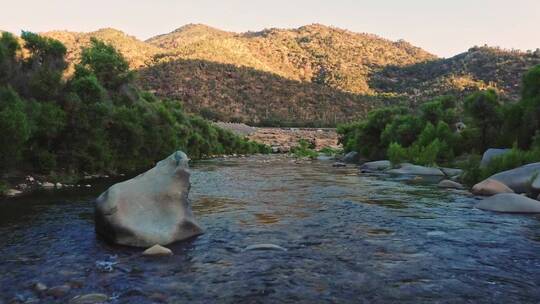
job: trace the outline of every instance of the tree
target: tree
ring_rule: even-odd
[[[24,146],[30,135],[30,130],[27,117],[24,111],[24,104],[16,92],[11,87],[0,87],[0,144],[2,148],[0,151],[0,168],[7,169],[12,167],[17,164],[23,154]]]
[[[81,56],[81,65],[85,67],[95,75],[103,87],[110,91],[116,92],[123,86],[131,83],[134,78],[134,74],[129,69],[129,65],[121,53],[120,53],[111,45],[92,37],[90,47],[84,49]]]
[[[464,105],[465,113],[470,119],[471,125],[475,127],[479,130],[478,135],[479,147],[481,151],[486,150],[494,141],[498,136],[502,121],[500,105],[499,102],[498,97],[495,91],[490,89],[485,91],[474,93],[466,98]]]

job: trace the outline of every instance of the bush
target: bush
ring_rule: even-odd
[[[306,140],[302,139],[298,141],[298,146],[293,148],[291,151],[294,155],[295,157],[300,158],[306,158],[306,157],[314,159],[318,156],[318,153],[311,148],[312,144]]]

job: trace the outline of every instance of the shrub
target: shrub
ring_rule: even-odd
[[[316,158],[319,154],[311,148],[312,145],[307,140],[303,139],[302,139],[298,141],[298,146],[293,148],[291,151],[297,158],[307,158],[305,157],[312,158]]]

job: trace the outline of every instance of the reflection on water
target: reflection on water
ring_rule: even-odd
[[[111,246],[95,238],[92,199],[108,186],[107,182],[91,189],[38,193],[34,196],[0,203],[0,303],[15,301],[23,302],[64,303],[76,295],[97,292],[109,295],[112,303],[377,303],[385,302],[492,303],[539,303],[540,296],[540,218],[533,216],[494,214],[473,209],[474,199],[459,191],[440,190],[428,183],[415,184],[368,175],[359,175],[355,168],[332,168],[329,162],[296,164],[287,157],[271,156],[206,161],[193,164],[191,198],[195,215],[205,230],[205,235],[169,246],[176,255],[161,259],[142,258],[138,249]],[[39,281],[50,287],[68,285],[68,291],[57,298],[35,292],[31,285]],[[283,246],[287,251],[243,251],[247,246],[265,243]]]

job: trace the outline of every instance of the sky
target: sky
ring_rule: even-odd
[[[343,0],[198,0],[194,1],[182,0],[85,0],[26,0],[22,1],[0,0],[1,14],[0,29],[18,33],[22,30],[38,32],[53,30],[92,31],[107,27],[116,28],[143,40],[156,35],[166,33],[188,23],[202,23],[225,30],[238,32],[255,31],[273,27],[284,28],[293,28],[308,24],[317,23],[343,28],[356,32],[372,33],[393,40],[403,39],[442,57],[449,57],[465,51],[472,46],[485,44],[510,49],[533,50],[540,47],[540,0]]]

